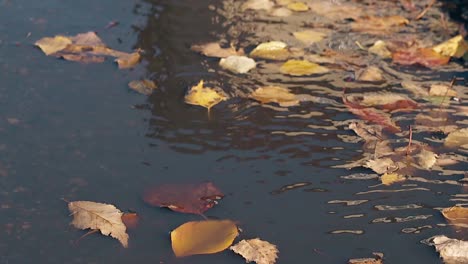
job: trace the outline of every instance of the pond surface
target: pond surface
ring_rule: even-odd
[[[278,82],[302,92],[340,102],[346,73],[309,80],[266,75],[269,70],[266,66],[248,77],[234,76],[216,68],[217,59],[206,58],[190,50],[192,44],[223,39],[229,42],[235,37],[245,41],[264,40],[245,28],[245,32],[233,26],[243,18],[236,16],[228,20],[215,10],[224,6],[220,1],[141,1],[133,0],[71,1],[46,0],[42,1],[4,0],[0,2],[0,155],[0,263],[245,263],[242,258],[231,252],[176,259],[172,254],[169,232],[184,222],[202,219],[195,215],[187,215],[148,206],[140,198],[147,185],[212,181],[226,194],[225,198],[205,215],[209,217],[238,220],[243,231],[241,238],[259,237],[277,245],[280,251],[278,263],[345,263],[349,258],[370,257],[373,252],[383,252],[389,263],[439,263],[435,250],[419,241],[441,233],[459,239],[467,235],[442,225],[446,223],[437,208],[452,206],[451,196],[466,191],[459,185],[411,182],[397,186],[368,188],[379,184],[378,179],[354,180],[343,177],[358,173],[372,174],[368,168],[348,170],[334,167],[360,158],[362,143],[345,143],[342,138],[355,136],[347,127],[347,120],[357,119],[342,106],[307,102],[298,107],[287,109],[259,104],[247,99],[234,98],[245,85]],[[132,70],[119,70],[111,60],[98,64],[80,64],[46,56],[32,44],[39,38],[59,34],[72,35],[95,30],[107,45],[115,49],[129,52],[138,47],[144,51],[142,63]],[[71,227],[67,204],[63,200],[85,200],[110,203],[123,210],[131,210],[140,213],[141,222],[137,229],[129,231],[131,245],[126,250],[114,239],[95,234],[90,235],[75,243],[85,232]],[[206,109],[185,104],[183,99],[188,87],[196,84],[201,79],[217,82],[233,98],[213,108],[208,116]],[[127,88],[128,81],[147,78],[157,81],[158,90],[150,96],[139,94]],[[458,180],[464,176],[460,171],[466,170],[466,161],[450,167],[454,173],[450,176],[441,175],[439,171],[426,172],[427,178]],[[448,81],[455,75],[467,76],[466,72],[434,74],[431,70],[419,70],[420,76]],[[414,191],[365,193],[370,190],[392,190],[418,188]],[[282,192],[280,188],[297,183],[306,183],[303,187]],[[110,21],[119,21],[116,27],[105,28]],[[349,205],[345,201],[359,201]]]

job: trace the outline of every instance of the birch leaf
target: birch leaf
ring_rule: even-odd
[[[247,263],[254,261],[258,264],[274,264],[279,256],[277,256],[279,252],[276,246],[266,241],[261,240],[258,238],[254,238],[256,239],[243,240],[235,245],[230,247],[231,250],[245,258]]]
[[[127,248],[129,236],[126,232],[126,227],[122,220],[123,213],[113,205],[93,202],[89,201],[75,201],[67,203],[69,210],[74,217],[71,223],[73,226],[79,229],[86,229],[99,230],[103,235],[110,236],[119,240],[123,247]]]
[[[211,88],[204,87],[204,82],[205,81],[201,80],[198,85],[192,87],[185,96],[185,102],[189,104],[203,106],[209,110],[215,105],[222,101],[227,100],[227,97],[222,94]]]
[[[301,76],[308,75],[325,73],[329,71],[328,68],[319,65],[305,60],[288,60],[287,62],[282,65],[280,69],[281,73],[294,76]]]
[[[255,90],[250,96],[252,98],[262,103],[277,103],[281,106],[285,107],[297,105],[299,104],[299,101],[294,94],[291,93],[287,88],[275,86],[264,86],[266,87],[261,87]]]
[[[236,224],[230,220],[207,220],[203,221],[196,221],[188,222],[180,226],[171,232],[172,249],[177,257],[182,257],[200,254],[213,254],[224,250],[230,246],[238,235],[238,230]]]
[[[392,57],[392,53],[389,51],[385,42],[381,40],[378,40],[374,43],[375,44],[368,49],[369,52],[377,55],[383,58],[390,58]]]

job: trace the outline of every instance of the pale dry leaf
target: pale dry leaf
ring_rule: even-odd
[[[432,242],[435,247],[437,252],[439,252],[440,256],[444,261],[444,263],[451,264],[459,264],[468,263],[468,241],[453,239],[447,237],[443,235],[439,235],[431,238]]]
[[[356,78],[360,81],[373,82],[377,82],[384,81],[383,72],[382,70],[375,66],[369,66],[361,72],[357,74],[358,78]]]
[[[229,56],[229,57],[221,59],[219,64],[221,67],[234,73],[243,74],[247,73],[247,72],[256,67],[256,63],[253,59],[243,56]]]
[[[272,1],[268,0],[248,0],[242,5],[241,9],[244,11],[249,9],[254,10],[263,10],[267,11],[271,10],[274,6],[274,4]]]
[[[118,57],[115,61],[117,62],[119,69],[126,69],[134,67],[135,65],[139,63],[141,57],[138,51],[130,54],[124,54]]]
[[[322,40],[326,37],[326,34],[321,32],[310,30],[306,30],[302,31],[294,32],[293,35],[294,37],[303,43],[307,45],[310,45],[314,43],[318,42]]]
[[[35,45],[39,47],[46,55],[50,55],[55,53],[64,49],[73,42],[67,37],[59,35],[56,36],[52,38],[50,37],[46,37],[39,40],[35,42]]]
[[[309,10],[309,8],[307,4],[303,2],[292,2],[288,4],[287,7],[289,9],[296,12],[304,12]]]
[[[251,57],[267,59],[274,60],[285,60],[291,55],[287,47],[287,44],[283,42],[279,41],[269,41],[271,42],[262,43],[257,46],[250,54]]]
[[[381,158],[369,160],[368,160],[364,166],[371,169],[375,172],[379,174],[382,174],[393,171],[394,169],[398,167],[392,159],[388,157],[385,157]]]
[[[279,252],[276,245],[270,243],[266,241],[261,240],[258,238],[254,238],[256,239],[243,240],[235,245],[230,247],[231,250],[245,258],[247,263],[254,261],[258,264],[275,264]]]
[[[211,42],[209,43],[201,44],[197,45],[193,45],[191,46],[191,50],[198,52],[206,56],[211,57],[225,58],[231,56],[239,55],[243,55],[243,50],[237,50],[233,47],[232,46],[228,48],[222,48],[219,43],[215,42]]]
[[[452,97],[457,96],[457,92],[451,88],[448,84],[431,84],[429,91],[429,95],[432,96],[443,96]]]
[[[386,185],[390,185],[394,183],[404,181],[406,178],[404,176],[397,173],[384,173],[381,177],[380,179],[382,183],[382,184]]]
[[[185,96],[185,102],[189,104],[202,106],[208,109],[208,111],[215,105],[222,101],[227,100],[227,97],[221,93],[212,88],[204,87],[204,81],[202,80],[197,84],[199,85],[194,86],[189,90]]]
[[[422,150],[417,154],[415,156],[417,163],[417,165],[424,169],[431,169],[437,161],[437,154],[429,150],[424,149],[420,149]]]
[[[460,58],[464,56],[468,51],[468,44],[461,35],[458,35],[432,48],[433,50],[442,55],[447,56],[458,58]]]
[[[157,88],[156,84],[152,81],[147,79],[142,79],[144,80],[134,80],[130,82],[129,82],[128,86],[133,90],[137,92],[145,95],[149,95]]]
[[[125,248],[128,247],[128,241],[129,237],[126,231],[126,227],[121,218],[123,213],[113,205],[88,201],[75,201],[67,203],[69,210],[73,216],[73,220],[70,224],[79,229],[86,229],[99,230],[103,235],[110,236],[117,239]]]
[[[280,68],[280,72],[287,75],[296,76],[301,76],[326,73],[330,70],[327,68],[314,63],[304,60],[289,60],[283,64]]]
[[[380,40],[377,40],[368,50],[369,52],[377,55],[383,58],[391,58],[392,53],[388,50],[387,45],[384,41]]]
[[[285,7],[280,7],[272,10],[270,14],[271,16],[280,17],[287,17],[291,15],[292,15],[293,12],[289,9]]]

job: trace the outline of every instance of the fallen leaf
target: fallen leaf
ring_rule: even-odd
[[[348,262],[348,264],[383,264],[383,254],[381,253],[374,253],[372,254],[376,257],[372,258],[368,258],[350,259]]]
[[[433,50],[441,55],[459,58],[463,57],[468,51],[468,44],[461,35],[458,35],[432,48]]]
[[[453,239],[447,237],[443,235],[439,235],[431,238],[432,242],[435,247],[437,252],[439,252],[440,256],[444,261],[444,263],[451,264],[457,264],[468,263],[468,241]]]
[[[64,36],[58,35],[52,38],[50,37],[46,37],[39,40],[35,42],[36,47],[37,46],[48,56],[64,49],[69,45],[73,43],[72,42],[70,38]]]
[[[392,54],[392,58],[393,62],[398,64],[405,65],[411,65],[418,64],[429,68],[432,67],[444,65],[448,63],[451,57],[447,56],[441,55],[430,48],[417,48],[419,49],[401,50],[396,51]]]
[[[468,208],[464,207],[456,206],[455,206],[448,208],[444,208],[442,211],[443,216],[449,221],[454,224],[466,227],[468,227]]]
[[[145,95],[149,95],[157,88],[156,84],[152,81],[147,79],[142,79],[144,80],[136,80],[129,82],[128,86],[133,90],[137,92]]]
[[[176,257],[182,257],[201,254],[213,254],[222,251],[231,246],[234,240],[238,235],[238,229],[235,223],[230,220],[206,220],[204,221],[194,221],[188,222],[178,227],[171,232],[171,239],[173,252],[175,253]]]
[[[459,147],[468,149],[468,128],[461,128],[463,129],[456,130],[448,134],[448,135],[445,140],[444,144],[445,146],[450,148]]]
[[[364,10],[356,6],[351,4],[341,3],[338,4],[332,1],[309,1],[309,8],[314,12],[329,19],[336,21],[341,21],[348,18],[357,19],[363,15]]]
[[[430,169],[434,166],[437,161],[437,159],[438,155],[431,151],[422,148],[419,153],[418,152],[415,156],[417,165],[423,169],[427,169],[426,170]]]
[[[129,54],[124,54],[119,56],[114,60],[117,62],[119,69],[126,69],[134,67],[135,65],[139,63],[141,57],[139,53],[140,52],[136,52]]]
[[[410,23],[406,18],[396,15],[395,16],[379,17],[369,16],[361,17],[355,20],[351,25],[352,31],[363,32],[370,34],[380,35],[383,34],[387,34],[392,31],[396,31],[399,27]]]
[[[167,207],[174,211],[185,213],[201,214],[215,205],[219,199],[223,198],[224,194],[211,182],[205,182],[207,183],[193,184],[166,184],[149,188],[145,192],[143,198],[145,202],[153,206]]]
[[[393,93],[387,92],[368,92],[370,93],[354,94],[347,95],[347,100],[353,104],[357,106],[364,107],[375,107],[391,111],[395,110],[408,109],[412,109],[417,108],[418,104],[406,96],[402,94]]]
[[[252,98],[262,103],[277,103],[281,106],[286,107],[292,106],[299,105],[299,101],[294,94],[291,93],[287,88],[275,86],[267,86],[261,87],[256,89],[255,91],[250,94],[250,98]]]
[[[270,15],[277,17],[287,17],[291,15],[292,15],[293,12],[289,9],[284,7],[278,7],[280,8],[275,8],[275,9],[271,11]]]
[[[209,42],[211,43],[207,43],[198,45],[193,45],[191,46],[191,50],[198,52],[206,56],[210,57],[214,57],[225,58],[231,56],[239,55],[243,55],[243,50],[237,50],[233,47],[232,46],[228,48],[222,48],[219,43],[215,42]]]
[[[423,84],[419,83],[410,81],[403,81],[401,84],[403,88],[404,88],[411,92],[416,96],[422,97],[426,97],[429,96],[428,90],[421,85]]]
[[[261,240],[258,238],[254,238],[256,239],[243,240],[235,245],[230,247],[231,250],[245,258],[247,263],[254,261],[258,264],[275,264],[278,257],[279,252],[276,245],[270,243],[266,241]]]
[[[223,101],[227,100],[227,97],[219,92],[211,88],[204,87],[204,81],[202,80],[197,84],[199,85],[194,86],[189,90],[185,96],[185,102],[189,104],[202,106],[208,109],[208,111],[215,105]]]
[[[250,58],[243,56],[230,56],[226,58],[222,58],[219,63],[221,67],[234,73],[244,74],[245,73],[246,73],[257,66],[254,60]]]
[[[262,43],[257,46],[250,54],[250,56],[256,58],[260,58],[274,60],[285,60],[290,56],[290,52],[287,48],[287,44],[283,42],[279,41],[272,41],[270,42]]]
[[[329,71],[329,69],[325,67],[319,65],[305,60],[289,60],[283,64],[280,69],[281,73],[294,76],[300,76],[325,73]]]
[[[395,171],[398,167],[393,160],[389,157],[384,157],[382,158],[368,160],[364,166],[371,169],[375,172],[379,174],[383,174]]]
[[[140,218],[138,214],[136,213],[124,213],[121,217],[122,222],[123,222],[128,229],[132,229],[136,228],[139,222]]]
[[[396,182],[400,182],[405,180],[406,179],[404,176],[397,173],[384,173],[381,177],[380,179],[382,183],[382,184],[386,185],[390,185]]]
[[[324,39],[325,36],[326,38],[326,34],[321,32],[310,30],[306,30],[302,31],[294,32],[293,35],[294,37],[303,43],[307,45],[311,45],[312,44],[320,41]]]
[[[303,2],[292,2],[287,5],[287,8],[293,11],[300,12],[304,12],[309,10],[309,9],[308,5]]]
[[[457,92],[455,90],[451,89],[450,85],[444,84],[431,84],[429,91],[429,95],[432,96],[437,96],[452,97],[457,96]]]
[[[377,40],[368,50],[369,52],[377,55],[383,58],[390,58],[392,57],[392,53],[389,51],[385,42],[381,40]]]
[[[359,77],[356,78],[360,81],[373,82],[377,82],[384,81],[383,74],[382,70],[375,66],[370,66],[365,69],[359,74],[355,74]]]
[[[99,230],[103,235],[110,236],[119,240],[124,247],[128,247],[128,240],[129,236],[126,232],[126,227],[121,218],[123,213],[113,205],[93,202],[89,201],[76,201],[67,203],[69,210],[73,216],[73,220],[70,224],[79,229],[86,229]]]
[[[242,4],[242,5],[241,9],[244,10],[252,9],[253,10],[263,10],[268,11],[272,9],[274,5],[274,4],[272,1],[268,0],[249,0]]]

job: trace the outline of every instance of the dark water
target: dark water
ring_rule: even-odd
[[[218,61],[205,58],[189,50],[191,44],[224,38],[229,41],[232,35],[223,35],[227,27],[222,18],[210,9],[208,5],[221,6],[219,1],[53,1],[20,1],[2,0],[0,4],[0,190],[0,263],[244,263],[243,259],[229,251],[218,254],[175,259],[171,250],[169,232],[182,223],[201,218],[149,207],[139,198],[143,190],[149,184],[212,181],[227,194],[219,205],[207,212],[208,217],[233,219],[239,222],[243,231],[241,238],[259,237],[279,246],[280,254],[279,263],[344,263],[348,258],[371,256],[371,252],[383,252],[389,263],[440,263],[433,249],[418,242],[436,234],[456,235],[452,229],[436,226],[446,222],[435,208],[451,206],[450,195],[464,192],[461,186],[420,184],[426,191],[360,194],[379,182],[375,179],[365,181],[347,180],[340,177],[355,173],[369,173],[363,169],[345,170],[330,167],[359,158],[360,143],[344,143],[339,136],[354,135],[341,123],[353,117],[344,110],[309,102],[286,112],[260,106],[248,100],[235,98],[214,108],[209,117],[205,109],[184,104],[183,97],[186,89],[200,80],[217,80],[228,93],[245,83],[261,82],[261,76],[243,79],[208,69]],[[61,34],[73,34],[95,30],[111,48],[124,51],[140,48],[144,50],[143,62],[133,70],[120,70],[110,61],[100,64],[80,64],[44,56],[33,44],[39,38]],[[134,210],[142,216],[140,227],[130,231],[130,248],[124,249],[113,239],[98,235],[90,235],[75,245],[74,241],[85,233],[68,225],[71,220],[65,202],[60,198],[111,203],[124,210]],[[158,82],[159,90],[148,98],[127,89],[128,81],[148,77]],[[282,80],[301,91],[327,83],[324,79],[313,82]],[[336,100],[339,87],[326,86],[311,93],[324,96],[330,89],[329,99]],[[283,186],[300,182],[312,183],[307,186],[279,194],[271,193]],[[399,206],[417,204],[417,209],[393,210],[378,210],[378,205]],[[347,206],[341,203],[328,203],[334,200],[369,200],[359,205]],[[394,217],[422,216],[426,219],[398,223]],[[358,230],[363,234],[332,234],[334,230]],[[104,29],[112,19],[121,22],[116,28]],[[375,223],[377,218],[388,218],[392,223]],[[421,228],[420,232],[407,234],[408,228]],[[252,39],[248,32],[238,34],[241,38]],[[345,215],[364,215],[355,219]],[[462,164],[452,169],[463,170]]]

